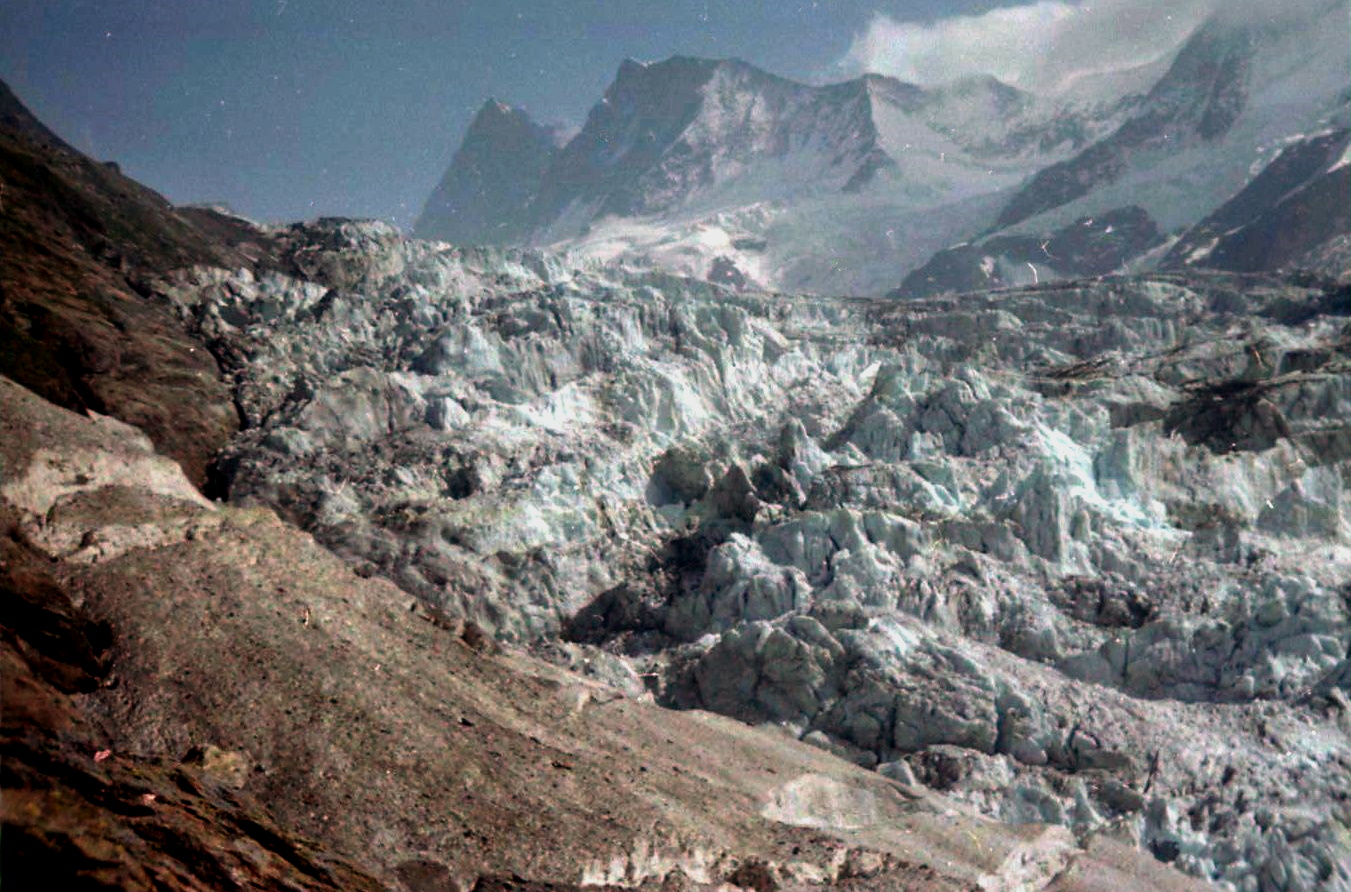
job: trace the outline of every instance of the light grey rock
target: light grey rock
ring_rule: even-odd
[[[876,770],[884,776],[903,784],[916,787],[919,783],[913,771],[907,762],[899,760],[880,764]]]

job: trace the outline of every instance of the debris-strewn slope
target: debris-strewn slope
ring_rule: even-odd
[[[375,890],[387,888],[361,870],[278,825],[256,798],[241,789],[248,768],[234,755],[212,747],[165,751],[133,750],[119,744],[117,733],[97,716],[90,702],[124,684],[117,650],[136,648],[138,638],[170,630],[134,630],[98,619],[51,554],[80,548],[80,539],[60,543],[50,535],[77,522],[91,537],[76,562],[82,564],[120,548],[154,542],[153,523],[127,524],[205,511],[179,470],[115,422],[96,424],[69,415],[0,378],[0,597],[4,604],[0,643],[3,712],[0,727],[4,878],[11,888],[121,889],[139,892],[217,889]],[[42,505],[52,511],[36,526],[31,510]],[[34,459],[36,474],[19,480]]]

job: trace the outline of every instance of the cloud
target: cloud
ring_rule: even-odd
[[[848,73],[871,71],[926,85],[973,74],[988,74],[1033,91],[1055,90],[1081,74],[1119,72],[1157,59],[1176,49],[1218,6],[1222,0],[1040,0],[1029,4],[999,8],[980,15],[950,17],[927,24],[900,21],[883,14],[876,15],[866,29],[857,36],[839,66]]]

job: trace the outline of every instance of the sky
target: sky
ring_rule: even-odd
[[[1114,61],[1113,47],[1128,46],[1127,55],[1170,45],[1211,0],[826,0],[751,3],[746,0],[71,0],[0,0],[0,75],[39,118],[73,145],[99,159],[117,161],[125,172],[179,203],[223,203],[256,220],[282,222],[320,215],[378,217],[408,227],[446,168],[473,114],[489,97],[526,108],[540,122],[580,125],[625,57],[654,61],[675,54],[741,58],[778,74],[814,82],[843,78],[867,69],[927,82],[955,73],[990,72],[1026,86],[1053,84],[1072,65]],[[1066,65],[1048,71],[1047,58],[1066,58]]]

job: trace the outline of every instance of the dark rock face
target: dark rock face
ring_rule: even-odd
[[[1163,242],[1163,235],[1143,208],[1128,207],[1081,219],[1045,237],[1025,236],[998,236],[974,245],[964,245],[939,252],[927,264],[911,273],[889,297],[910,298],[946,293],[965,293],[1026,283],[1029,278],[1044,281],[1057,279],[1107,275],[1120,269],[1124,264]]]
[[[536,124],[525,111],[489,99],[475,117],[446,174],[429,199],[414,228],[416,237],[444,240],[462,244],[506,244],[520,239],[529,224],[532,204],[539,181],[559,150],[557,129]]]
[[[0,371],[63,406],[113,415],[144,429],[163,450],[180,461],[194,480],[203,483],[210,458],[237,428],[237,416],[211,353],[187,335],[170,309],[141,296],[145,280],[168,270],[199,263],[240,268],[267,262],[266,240],[238,222],[204,211],[179,213],[157,194],[76,152],[30,116],[6,86],[0,83],[0,175],[4,182],[4,213],[0,215]]]
[[[599,892],[618,892],[623,887],[605,886],[582,886],[571,884],[558,884],[530,881],[520,877],[506,876],[486,876],[478,878],[470,892],[585,892],[590,889]]]
[[[1291,427],[1276,404],[1270,399],[1272,388],[1260,382],[1231,381],[1209,382],[1193,388],[1186,399],[1180,401],[1171,408],[1165,419],[1166,428],[1181,435],[1190,442],[1205,445],[1217,453],[1258,452],[1269,449],[1291,436]]]
[[[538,222],[549,222],[574,200],[598,206],[598,213],[628,215],[642,210],[646,204],[639,182],[668,154],[678,160],[679,174],[673,165],[671,173],[679,177],[684,188],[692,188],[706,171],[689,145],[678,140],[701,106],[702,90],[716,72],[717,62],[678,56],[658,65],[644,65],[626,59],[601,102],[593,108],[581,132],[562,150],[541,186]]]
[[[1351,130],[1341,128],[1302,140],[1283,149],[1245,188],[1186,233],[1163,261],[1164,268],[1203,266],[1242,272],[1273,270],[1292,264],[1339,236],[1351,232],[1351,165],[1336,165],[1351,144]]]
[[[1308,186],[1283,200],[1271,210],[1237,232],[1225,234],[1206,260],[1209,266],[1243,272],[1280,269],[1289,265],[1301,265],[1307,255],[1318,252],[1335,239],[1343,238],[1351,229],[1351,167],[1346,166],[1312,180]]]
[[[748,287],[749,281],[745,274],[736,266],[735,261],[730,258],[722,256],[715,258],[707,276],[708,281],[738,289]]]

